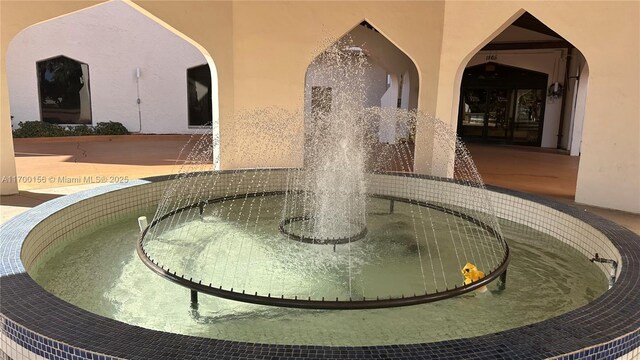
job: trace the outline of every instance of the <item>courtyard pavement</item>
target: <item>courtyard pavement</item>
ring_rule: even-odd
[[[119,136],[14,139],[18,179],[3,177],[3,181],[18,181],[20,194],[0,197],[0,222],[4,222],[16,215],[43,202],[64,195],[114,182],[122,182],[145,177],[177,173],[190,148],[186,145],[191,136],[187,135],[131,135]],[[534,148],[480,145],[472,144],[467,147],[485,183],[553,198],[597,214],[620,224],[640,235],[640,215],[576,204],[574,200],[579,158],[569,156],[557,151]]]

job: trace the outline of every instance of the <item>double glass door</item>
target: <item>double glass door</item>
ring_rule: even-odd
[[[463,88],[461,95],[461,106],[458,130],[459,134],[465,141],[469,141],[540,146],[544,112],[545,94],[543,89],[484,88]]]
[[[458,135],[468,142],[504,143],[521,145],[540,146],[541,143],[548,78],[547,74],[497,63],[490,62],[466,68],[462,79],[458,127]]]

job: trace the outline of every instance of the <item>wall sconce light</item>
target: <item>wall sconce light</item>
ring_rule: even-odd
[[[550,85],[547,95],[553,100],[558,99],[562,97],[563,89],[563,85],[558,82],[554,82],[554,83]]]

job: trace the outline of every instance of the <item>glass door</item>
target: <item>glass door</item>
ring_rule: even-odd
[[[512,141],[514,144],[533,145],[540,145],[541,141],[542,124],[542,120],[544,112],[545,96],[544,90],[540,89],[517,89],[515,99],[515,110],[513,132]]]
[[[486,136],[485,140],[489,142],[508,142],[510,134],[511,120],[512,119],[510,111],[512,98],[513,98],[513,90],[507,89],[488,89],[487,108]]]
[[[459,131],[460,135],[466,138],[483,139],[485,136],[485,128],[487,105],[487,89],[465,89],[462,94],[461,105],[462,108],[460,112],[462,116],[459,126]]]
[[[511,144],[540,146],[542,135],[548,75],[534,71],[495,63],[486,63],[466,68],[462,79],[458,126],[458,135],[468,142],[502,143]]]

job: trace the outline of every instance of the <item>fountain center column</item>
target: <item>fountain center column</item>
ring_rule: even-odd
[[[368,148],[366,133],[368,126],[365,114],[366,104],[365,97],[367,86],[365,76],[368,65],[364,54],[356,48],[337,44],[318,57],[319,64],[308,75],[312,83],[321,83],[325,85],[312,96],[311,111],[305,113],[305,167],[295,182],[294,188],[302,193],[287,197],[283,223],[291,224],[297,222],[295,231],[283,231],[289,234],[294,233],[310,239],[316,243],[344,243],[363,236],[366,230],[366,197],[365,170]]]

